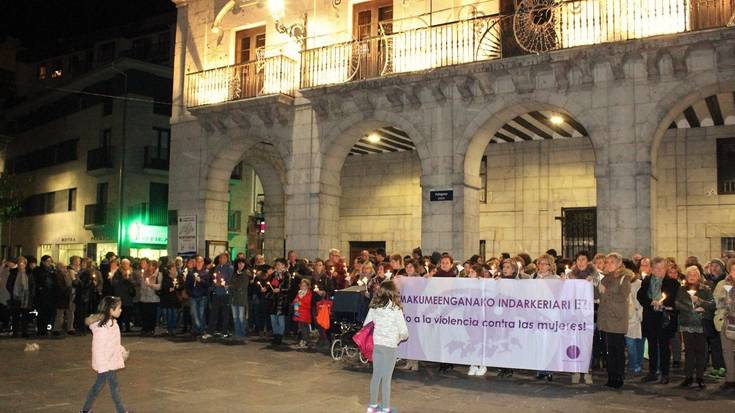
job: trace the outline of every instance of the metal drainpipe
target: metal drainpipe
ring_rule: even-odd
[[[114,61],[111,65],[111,69],[124,77],[122,128],[120,155],[120,162],[118,170],[118,208],[117,239],[118,255],[122,255],[124,239],[123,238],[123,223],[124,201],[123,197],[125,164],[126,154],[126,134],[127,110],[128,77],[126,73],[115,68]]]

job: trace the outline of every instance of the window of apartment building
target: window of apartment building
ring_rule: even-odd
[[[47,67],[45,63],[42,63],[38,65],[38,79],[41,80],[45,80],[47,76]]]
[[[154,139],[153,146],[154,154],[157,159],[168,159],[170,143],[170,129],[166,128],[159,128],[153,127],[156,136]]]
[[[731,194],[735,194],[735,138],[727,138],[723,139],[717,139],[717,180],[718,194],[722,195]]]
[[[111,98],[105,97],[107,98],[103,98],[103,116],[108,116],[112,114],[113,110],[113,99]]]
[[[135,39],[132,44],[132,57],[139,59],[146,59],[150,53],[151,45],[151,37],[142,37],[144,38]]]
[[[155,225],[164,226],[168,224],[168,184],[151,182],[149,188],[149,225]]]
[[[63,63],[61,59],[56,59],[53,63],[50,70],[51,74],[51,78],[60,78],[63,74]]]
[[[63,190],[32,195],[26,198],[22,203],[21,216],[33,216],[53,213],[58,212],[66,212],[75,210],[76,206],[76,188]]]
[[[111,129],[104,129],[101,134],[100,139],[99,146],[102,147],[110,147],[112,142],[111,139]]]
[[[102,63],[109,62],[113,60],[115,55],[115,42],[108,42],[103,44],[98,47],[97,54],[97,61]]]
[[[481,203],[487,203],[487,156],[483,156],[481,160],[480,171],[480,193],[479,197]]]
[[[9,160],[7,169],[13,173],[20,173],[32,171],[60,164],[78,159],[77,154],[77,147],[78,139],[61,142],[57,144],[39,149],[25,154],[13,157]]]
[[[157,53],[162,57],[168,57],[170,53],[170,33],[168,32],[158,33]]]
[[[108,192],[109,186],[107,182],[99,182],[98,184],[97,182],[96,193],[96,203],[99,204],[106,204],[108,201]]]

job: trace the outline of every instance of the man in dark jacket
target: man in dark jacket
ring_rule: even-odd
[[[281,344],[285,329],[285,321],[286,317],[289,313],[290,303],[288,300],[288,294],[290,283],[290,277],[286,270],[287,264],[285,259],[280,258],[275,261],[275,270],[268,282],[268,291],[266,295],[270,310],[270,316],[273,333],[273,344],[277,345]]]
[[[206,327],[206,322],[204,316],[205,310],[207,306],[209,289],[211,284],[211,277],[202,256],[196,256],[195,261],[195,266],[192,270],[187,272],[186,279],[186,289],[190,298],[189,302],[193,325],[192,330],[192,334],[197,335],[205,331]]]
[[[675,309],[676,296],[680,286],[678,282],[667,276],[668,263],[664,258],[656,257],[651,261],[653,274],[643,280],[637,295],[637,299],[643,308],[642,331],[644,337],[648,340],[649,362],[649,372],[641,381],[646,382],[651,382],[659,380],[661,384],[668,384],[671,359],[670,341],[677,331],[677,313]],[[661,377],[657,377],[660,371]]]
[[[213,282],[212,286],[209,322],[209,335],[226,335],[229,327],[231,310],[230,307],[230,299],[228,294],[227,287],[232,280],[233,272],[233,267],[230,262],[228,253],[222,253],[216,258],[217,262],[212,278]]]
[[[57,289],[57,280],[53,260],[49,255],[44,255],[39,266],[35,268],[33,275],[35,287],[35,301],[37,312],[37,334],[44,337],[53,326],[56,313]]]

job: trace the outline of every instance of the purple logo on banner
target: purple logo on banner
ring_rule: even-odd
[[[581,352],[580,348],[575,345],[571,345],[567,347],[566,351],[566,355],[571,359],[576,359],[580,356]]]

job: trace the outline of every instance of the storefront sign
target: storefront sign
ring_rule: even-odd
[[[178,254],[191,254],[197,252],[196,244],[197,238],[197,215],[190,215],[188,216],[179,216],[177,228],[178,232]]]
[[[166,245],[168,241],[168,227],[164,226],[154,226],[137,223],[132,223],[128,229],[128,238],[130,242],[142,244],[159,244]]]

